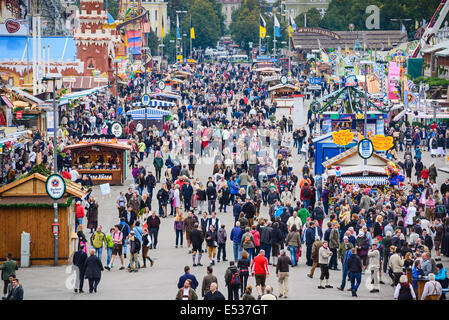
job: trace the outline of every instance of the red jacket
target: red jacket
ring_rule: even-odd
[[[313,192],[311,188],[308,186],[304,186],[301,190],[300,195],[300,199],[302,200],[306,200],[304,199],[310,200],[312,197],[312,192]],[[309,191],[309,195],[307,198],[304,194],[304,190],[307,188]]]
[[[83,206],[82,206],[78,204],[76,206],[76,218],[84,218],[85,216],[85,212]]]
[[[256,275],[269,275],[268,261],[267,258],[264,257],[266,256],[258,255],[253,259],[253,261],[251,265],[251,273],[255,274]]]

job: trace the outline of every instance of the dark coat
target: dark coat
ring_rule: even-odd
[[[85,278],[90,279],[101,279],[101,273],[104,269],[101,261],[97,256],[93,255],[92,255],[87,258],[84,266],[85,270]]]
[[[84,251],[80,250],[74,253],[73,260],[73,265],[77,266],[79,269],[81,274],[82,273],[84,272],[85,264],[85,263],[87,259],[87,255]]]
[[[89,207],[87,210],[87,220],[88,218],[87,228],[96,228],[96,224],[98,221],[98,204],[96,201],[92,203],[89,203]]]
[[[207,292],[204,297],[204,300],[226,300],[222,293],[217,290],[213,293],[210,291]]]
[[[249,218],[254,218],[256,211],[254,204],[252,202],[248,202],[243,205],[242,210],[245,214],[246,218],[251,219]]]
[[[348,272],[353,273],[361,273],[362,271],[362,262],[360,257],[356,254],[351,254],[351,255],[348,259],[347,264],[348,268]]]
[[[222,188],[221,191],[222,196],[221,197],[219,201],[220,205],[221,204],[227,205],[229,203],[230,199],[230,192],[228,188]]]

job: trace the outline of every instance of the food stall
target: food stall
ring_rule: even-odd
[[[81,177],[90,176],[94,185],[108,183],[112,185],[123,185],[128,174],[128,154],[132,148],[129,144],[117,142],[117,139],[110,137],[105,138],[91,139],[87,138],[82,140],[78,144],[67,146],[65,150],[70,150],[72,157],[72,166],[76,168]]]

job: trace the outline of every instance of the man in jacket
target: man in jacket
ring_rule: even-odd
[[[157,216],[155,211],[152,211],[152,215],[147,218],[147,224],[149,231],[149,236],[151,237],[152,241],[151,240],[152,243],[149,248],[152,249],[156,249],[156,248],[158,241],[158,235],[160,223],[160,218]]]
[[[399,283],[399,279],[402,274],[402,272],[404,261],[397,252],[400,252],[396,247],[392,245],[390,248],[391,256],[389,260],[389,266],[391,269],[393,273],[393,281],[395,287]]]
[[[329,237],[329,247],[332,253],[333,253],[330,260],[329,265],[329,269],[338,271],[337,256],[337,250],[339,246],[339,241],[340,237],[338,228],[338,224],[337,222],[333,222],[332,224],[332,228]]]
[[[129,272],[138,272],[138,254],[140,251],[141,247],[141,243],[135,234],[135,231],[131,231],[129,235],[127,240],[129,241],[130,249],[130,253],[129,262],[130,268]],[[133,268],[133,260],[135,265]]]
[[[133,207],[129,205],[127,211],[125,211],[123,212],[121,217],[123,217],[130,228],[132,229],[132,228],[134,224],[137,219],[136,213],[134,212]],[[133,199],[129,200],[132,201],[132,200]],[[140,207],[140,204],[139,205]]]
[[[96,231],[91,237],[91,243],[93,247],[95,250],[96,255],[100,260],[102,256],[103,242],[104,244],[106,249],[107,247],[106,235],[102,232],[102,227],[98,226]]]
[[[149,209],[152,210],[151,205],[153,195],[153,191],[156,185],[156,179],[154,175],[153,175],[151,171],[149,171],[147,176],[146,177],[146,183],[148,194],[150,206]]]
[[[357,253],[357,249],[353,248],[347,262],[348,270],[351,283],[351,289],[353,298],[354,297],[358,297],[356,293],[359,286],[361,282],[362,274],[361,275],[362,269],[362,262],[360,258],[356,253]]]
[[[250,228],[251,227],[247,227],[245,228],[245,232],[241,237],[241,241],[240,245],[242,249],[242,251],[244,250],[248,253],[250,262],[254,256],[255,244],[255,240]]]
[[[430,256],[429,253],[425,252],[422,255],[422,260],[421,267],[424,273],[424,276],[428,276],[431,272],[432,274],[432,264],[430,260]]]
[[[202,264],[200,263],[202,255],[202,251],[203,235],[201,228],[198,223],[195,223],[194,228],[191,233],[190,235],[190,239],[192,244],[192,251],[193,255],[192,256],[193,262],[193,266],[202,266]],[[195,262],[196,254],[198,251],[198,261],[197,263]]]
[[[202,283],[202,287],[201,291],[202,297],[205,297],[206,294],[210,289],[211,284],[213,283],[217,284],[217,278],[214,274],[213,276],[213,267],[211,266],[207,266],[207,273],[203,278]]]
[[[212,282],[210,285],[210,289],[204,296],[204,300],[226,300],[224,296],[221,292],[217,290],[217,284],[216,282]]]
[[[216,202],[217,194],[216,187],[210,184],[207,186],[206,193],[208,201],[208,210],[210,216],[215,210],[216,206]]]
[[[271,247],[272,227],[271,228],[272,222],[268,221],[267,225],[260,228],[260,245],[261,249],[263,249],[265,253],[265,257],[267,258],[269,266],[270,264],[271,266],[270,259]]]
[[[258,293],[261,294],[265,291],[265,287],[266,279],[269,275],[269,271],[268,262],[267,258],[265,256],[265,252],[262,248],[259,253],[253,260],[250,269],[251,269],[251,273],[254,277],[255,275],[256,284],[257,288],[261,287],[261,292]]]
[[[321,271],[320,280],[320,284],[318,287],[319,289],[332,288],[332,286],[330,286],[328,282],[329,278],[329,267],[328,269],[329,258],[334,254],[329,250],[328,246],[328,242],[324,241],[318,252],[318,263],[320,267]],[[326,284],[324,288],[322,284],[322,283],[324,279],[326,279]]]
[[[226,245],[227,235],[224,224],[222,224],[218,230],[217,235],[218,250],[217,257],[217,262],[220,262],[221,253],[222,253],[223,261],[227,261],[226,256]]]
[[[343,237],[343,242],[341,242],[339,247],[338,254],[342,264],[342,281],[341,285],[337,288],[338,290],[343,291],[345,287],[347,276],[348,278],[348,270],[347,263],[348,259],[351,254],[351,249],[355,247],[354,246],[350,241],[349,243],[349,238],[346,236]]]
[[[312,221],[311,221],[308,228],[307,229],[305,234],[306,246],[306,255],[307,263],[306,261],[307,266],[312,266],[313,264],[313,262],[311,258],[312,247],[316,237],[315,236],[314,222]]]
[[[241,281],[238,268],[235,266],[234,261],[230,261],[230,265],[227,269],[225,273],[224,280],[225,278],[225,283],[228,289],[228,300],[239,300],[239,296],[238,291],[240,287]]]
[[[185,273],[179,278],[177,286],[178,286],[178,289],[181,289],[184,285],[187,280],[189,280],[191,281],[189,287],[190,288],[191,287],[195,291],[198,285],[198,282],[196,278],[193,274],[190,273],[190,267],[185,265],[184,270]]]
[[[81,242],[79,250],[74,253],[73,258],[73,265],[75,269],[76,274],[75,287],[74,291],[76,292],[83,293],[84,277],[85,271],[84,266],[85,268],[85,263],[87,259],[87,255],[84,251],[84,244],[82,243]]]
[[[188,180],[183,184],[181,191],[184,201],[184,207],[186,211],[189,211],[191,206],[191,200],[194,190],[193,192],[193,188]]]
[[[373,278],[374,286],[372,290],[369,292],[372,293],[379,292],[379,280],[380,258],[380,253],[377,247],[377,244],[372,243],[371,248],[368,253],[369,263],[368,270],[370,270],[372,278]]]
[[[239,176],[239,180],[240,186],[244,188],[245,192],[247,192],[247,188],[249,183],[249,176],[246,171],[247,170],[242,170],[242,172]]]
[[[302,188],[301,187],[300,196],[300,200],[303,201],[304,208],[308,209],[308,207],[312,198],[312,191],[307,182],[306,182]]]
[[[290,258],[286,255],[284,250],[280,250],[280,256],[277,262],[276,269],[276,275],[278,278],[279,292],[279,297],[285,296],[284,297],[284,298],[288,298],[288,291],[289,269],[289,265],[292,265],[292,262]]]
[[[233,246],[234,260],[235,264],[241,258],[241,254],[242,250],[241,244],[243,232],[240,226],[240,222],[238,220],[235,224],[235,226],[232,230],[230,236],[231,241],[233,241]]]
[[[253,202],[250,198],[247,198],[245,203],[242,208],[242,212],[244,212],[246,217],[247,218],[249,222],[249,226],[252,226],[254,221],[254,217],[256,212],[256,210],[255,206]]]
[[[190,248],[191,242],[190,235],[192,231],[195,227],[194,228],[195,223],[198,223],[198,218],[195,216],[193,211],[188,211],[188,215],[186,219],[184,221],[184,227],[186,235],[187,244],[187,248],[191,249]],[[191,253],[191,252],[192,251],[188,252]]]
[[[193,282],[189,279],[185,279],[184,283],[179,289],[175,299],[178,300],[198,300],[198,297],[194,289],[191,288],[191,282]]]
[[[9,276],[13,274],[15,274],[15,270],[18,270],[18,267],[17,262],[12,259],[12,254],[8,253],[6,257],[6,261],[1,265],[0,266],[0,270],[2,270],[1,275],[2,273],[2,279],[4,283],[3,292],[4,296],[5,295],[6,297],[8,284],[10,283]]]
[[[23,300],[23,298],[24,292],[22,287],[19,283],[19,280],[16,278],[15,277],[12,281],[12,288],[8,295],[7,294],[6,300]]]
[[[238,221],[240,214],[242,211],[241,199],[239,198],[238,198],[233,207],[233,215],[236,223]]]
[[[218,244],[217,240],[218,240],[217,232],[213,224],[211,224],[208,231],[205,233],[205,237],[208,251],[208,256],[210,261],[210,265],[215,265],[215,260],[217,249]]]
[[[283,242],[284,238],[279,226],[279,222],[275,222],[272,229],[271,236],[271,244],[273,259],[273,265],[277,267],[277,260],[280,253],[281,244],[283,244]]]
[[[323,241],[318,237],[316,237],[311,249],[311,258],[313,262],[312,267],[310,271],[307,275],[309,278],[313,278],[314,272],[319,262],[319,251],[323,244]]]

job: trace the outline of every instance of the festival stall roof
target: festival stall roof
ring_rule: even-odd
[[[10,90],[16,94],[22,99],[28,100],[30,103],[40,105],[44,104],[44,101],[16,87],[6,86],[6,88]]]
[[[362,164],[363,165],[350,166],[340,167],[340,172],[342,176],[351,176],[358,175],[362,173],[366,173],[372,176],[366,176],[367,179],[371,179],[373,175],[387,177],[387,173],[386,175],[385,170],[383,167],[368,165],[366,165],[366,166]],[[328,170],[327,175],[330,176],[335,176],[336,174],[336,169],[330,169],[332,170]]]
[[[167,111],[162,110],[153,108],[144,108],[140,109],[137,109],[128,111],[126,115],[131,115],[134,120],[145,120],[145,110],[147,110],[147,120],[161,120],[164,116],[168,116],[172,114],[171,113]]]
[[[263,68],[257,68],[255,71],[259,73],[272,73],[281,72],[281,68],[265,67],[261,67]]]
[[[152,107],[175,107],[176,105],[175,103],[166,101],[153,99],[154,100],[150,100],[149,106]],[[136,102],[131,105],[134,107],[138,107],[145,106],[141,103],[143,102]]]
[[[71,100],[77,99],[82,97],[87,96],[100,91],[107,87],[108,86],[101,86],[99,87],[98,87],[81,91],[73,93],[68,94],[64,96],[60,99],[60,105],[69,103],[70,99]]]
[[[432,53],[449,48],[449,40],[445,40],[447,41],[443,41],[435,45],[428,48],[422,50],[423,53]]]
[[[63,85],[65,88],[69,88],[72,90],[88,89],[90,88],[103,86],[107,86],[109,81],[107,77],[80,76],[76,76],[72,77],[64,77],[63,80]],[[49,82],[49,86],[51,89],[48,89],[48,91],[52,90],[52,87],[50,84],[51,83],[53,82]]]
[[[304,50],[321,49],[327,49],[347,46],[352,49],[358,40],[361,47],[366,43],[367,48],[378,50],[389,50],[393,48],[393,46],[407,41],[407,34],[401,32],[401,30],[364,31],[332,31],[319,28],[301,27],[296,30],[292,36],[294,48]]]
[[[291,84],[279,84],[272,87],[270,87],[268,91],[280,90],[281,89],[289,90],[293,91],[297,91],[297,87]]]
[[[446,49],[439,51],[435,53],[436,56],[445,57],[449,56],[449,48],[446,48]]]
[[[162,92],[160,93],[152,93],[148,94],[151,96],[152,95],[155,97],[165,98],[170,99],[181,100],[182,97],[179,95],[173,94]]]
[[[133,148],[129,145],[128,145],[120,143],[109,143],[95,142],[91,142],[89,143],[80,143],[72,145],[67,146],[65,149],[72,150],[72,149],[76,149],[88,147],[93,147],[97,146],[102,147],[115,149],[126,150],[130,150]]]
[[[339,154],[332,158],[326,161],[322,164],[326,169],[330,169],[336,166],[342,167],[342,169],[347,167],[359,165],[363,160],[358,154],[357,146],[355,146],[344,152]],[[385,174],[384,168],[390,160],[381,155],[374,152],[371,158],[367,159],[367,167],[373,167],[380,168],[383,173]]]

